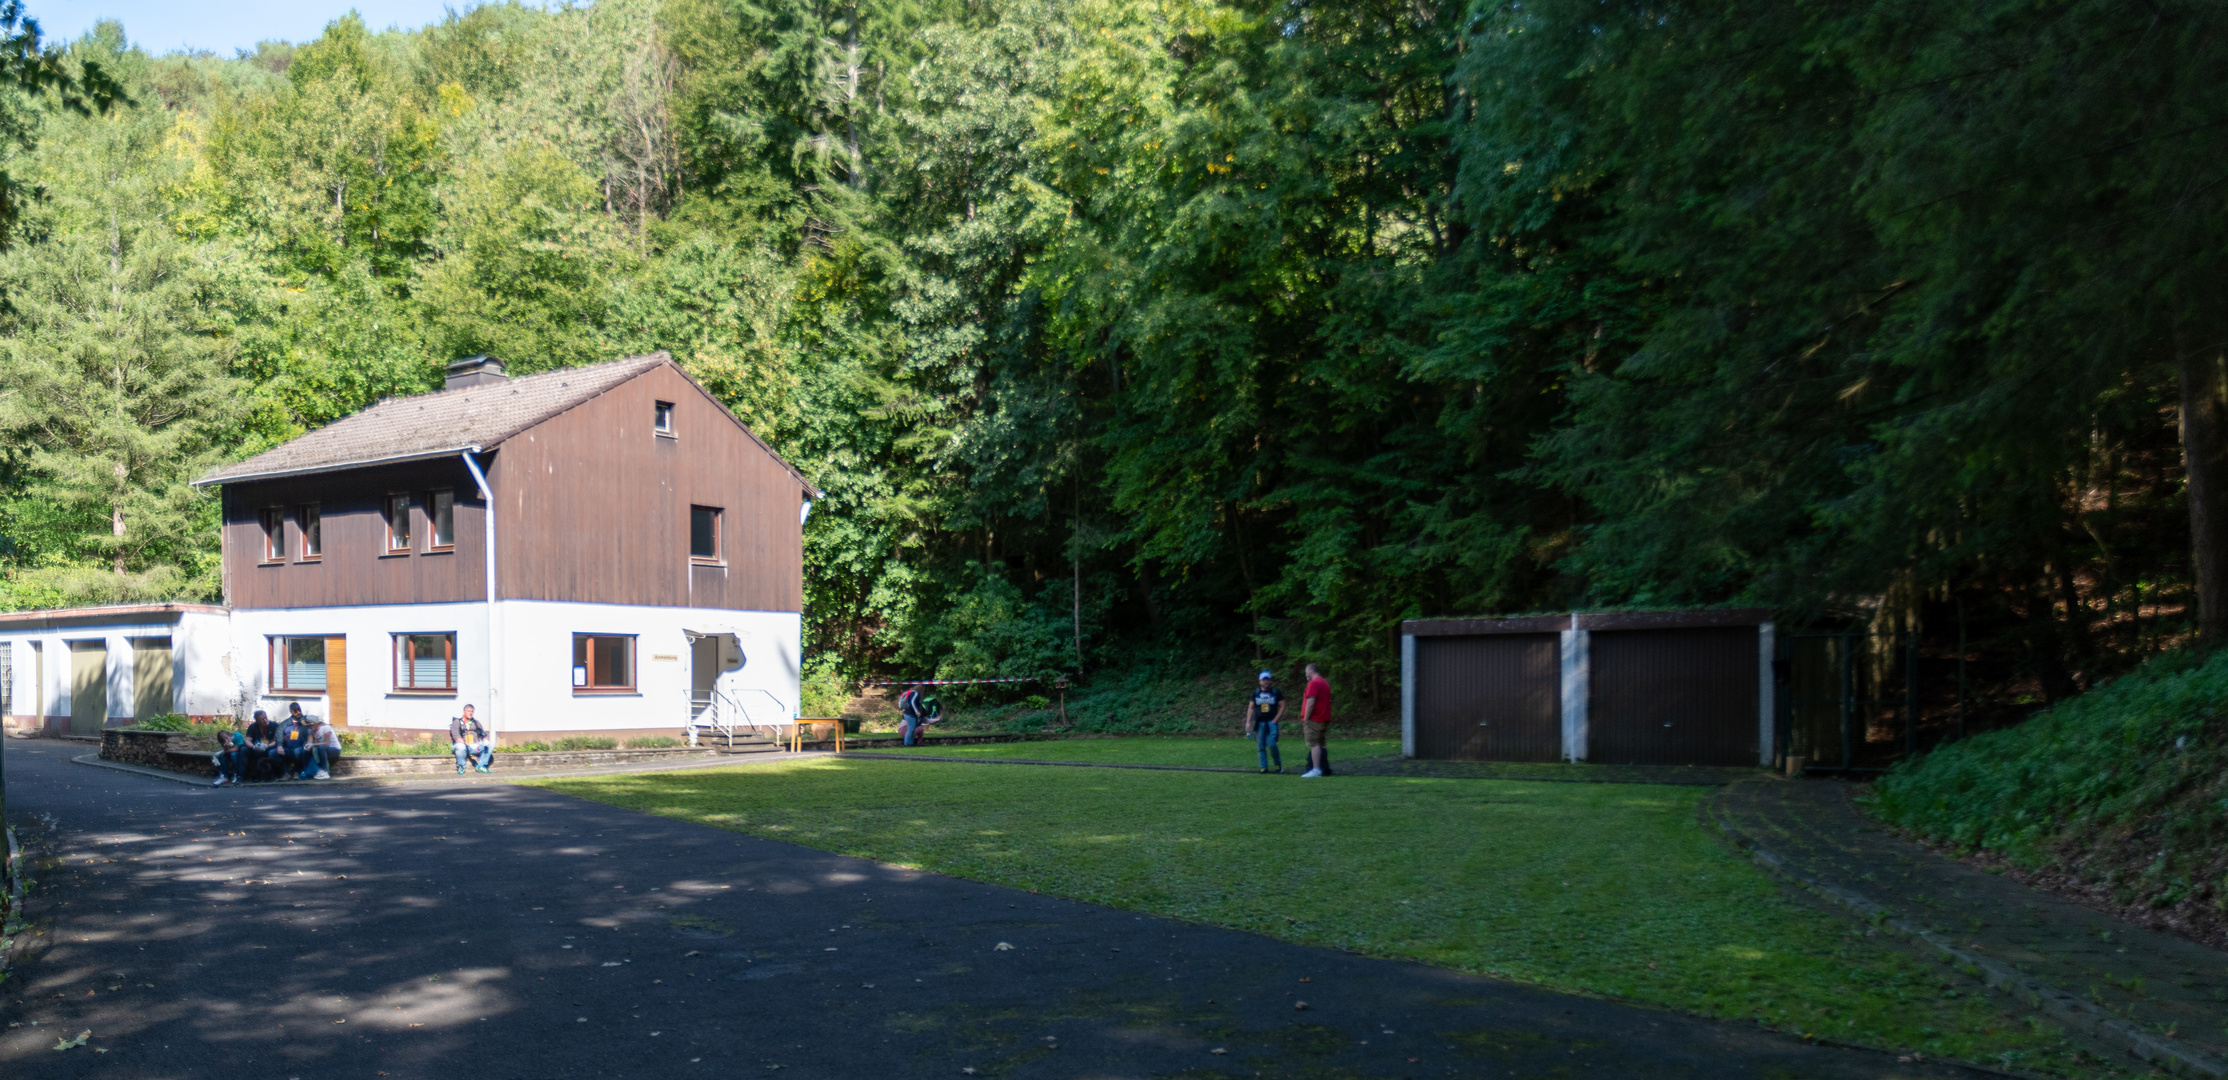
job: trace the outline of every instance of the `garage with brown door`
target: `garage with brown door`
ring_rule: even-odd
[[[1414,694],[1414,755],[1418,757],[1445,760],[1556,761],[1563,757],[1560,691],[1560,632],[1569,622],[1565,615],[1536,618],[1437,621],[1409,623],[1418,678]]]
[[[1745,609],[1604,612],[1500,618],[1415,620],[1403,623],[1403,755],[1440,760],[1567,761],[1627,765],[1755,766],[1773,760],[1772,675],[1773,628],[1767,612]]]

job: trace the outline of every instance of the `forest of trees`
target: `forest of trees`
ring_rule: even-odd
[[[807,527],[807,650],[850,673],[1037,674],[1245,657],[1320,659],[1360,694],[1390,694],[1402,618],[1631,605],[1761,604],[1791,624],[1916,628],[1935,643],[1968,637],[1998,701],[2053,700],[2228,619],[2228,6],[2185,0],[1745,0],[1628,4],[1598,0],[602,0],[576,8],[483,4],[421,29],[370,32],[357,17],[238,57],[144,54],[116,24],[50,47],[49,68],[114,78],[125,100],[87,109],[78,82],[19,78],[0,110],[12,238],[0,276],[0,603],[10,607],[216,595],[214,500],[185,486],[197,474],[393,395],[432,389],[452,357],[488,351],[523,373],[665,348],[828,493]]]

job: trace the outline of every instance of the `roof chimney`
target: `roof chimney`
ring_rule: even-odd
[[[507,380],[502,361],[495,357],[483,354],[465,357],[449,363],[446,368],[446,389],[459,389]]]

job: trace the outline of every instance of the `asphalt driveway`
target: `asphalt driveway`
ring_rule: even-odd
[[[34,942],[0,992],[0,1074],[7,1077],[262,1078],[923,1077],[1950,1077],[1973,1071],[1803,1043],[1753,1028],[1576,997],[947,878],[507,786],[375,785],[201,789],[69,763],[78,745],[11,740],[5,749],[10,819],[38,833],[49,857],[33,896]]]

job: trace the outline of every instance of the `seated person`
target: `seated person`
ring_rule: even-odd
[[[305,779],[315,771],[311,746],[311,739],[314,728],[304,713],[299,702],[289,704],[289,716],[280,729],[276,756],[283,764],[286,779]]]
[[[283,773],[283,768],[276,754],[281,725],[270,720],[264,710],[256,710],[244,734],[243,780],[267,780]]]
[[[211,786],[220,787],[229,783],[236,786],[245,782],[250,753],[243,735],[237,732],[222,732],[217,737],[217,748],[212,757],[217,774]]]
[[[475,718],[474,706],[467,704],[463,708],[461,717],[452,719],[450,730],[457,771],[461,776],[466,770],[468,760],[474,764],[480,773],[491,772],[493,747],[489,735]]]
[[[323,718],[317,718],[312,727],[310,742],[311,763],[314,770],[314,779],[323,780],[331,778],[330,771],[343,748],[340,738],[333,725]]]

